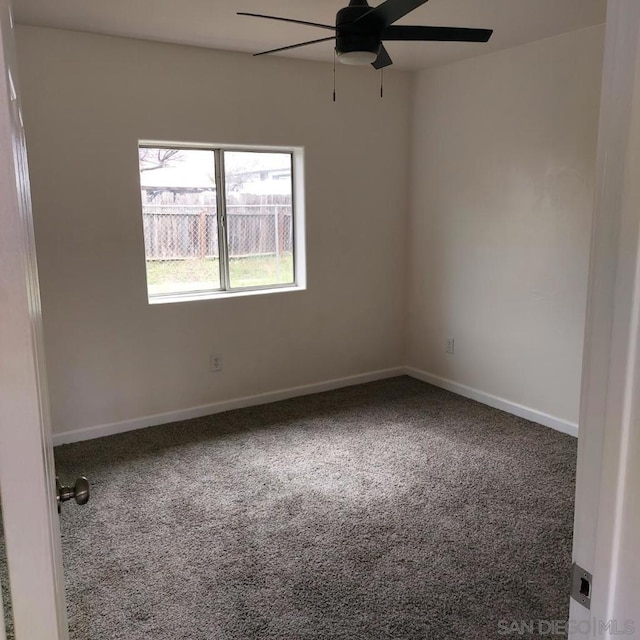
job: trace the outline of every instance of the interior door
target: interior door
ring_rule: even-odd
[[[13,23],[9,0],[0,0],[0,195],[0,298],[2,302],[0,320],[0,485],[14,626],[17,640],[64,640],[68,639],[52,449],[43,354],[41,314],[25,143],[21,116],[16,72]],[[4,616],[0,619],[3,629],[0,639],[4,636]]]

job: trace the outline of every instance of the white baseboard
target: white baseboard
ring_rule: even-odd
[[[134,419],[82,428],[75,430],[52,434],[54,446],[87,440],[163,424],[195,418],[236,409],[260,405],[301,396],[307,395],[394,377],[402,375],[406,372],[403,367],[398,367],[361,374],[249,396],[158,414],[146,416]]]
[[[404,374],[425,382],[506,412],[553,429],[577,437],[578,435],[578,425],[534,409],[479,390],[429,373],[412,367],[405,367]]]
[[[287,399],[404,375],[409,376],[468,398],[573,436],[578,436],[578,425],[536,410],[432,374],[410,367],[397,367],[269,392],[158,414],[118,422],[92,426],[54,434],[53,439],[54,446],[87,440],[168,423],[199,417],[236,409],[260,405]]]

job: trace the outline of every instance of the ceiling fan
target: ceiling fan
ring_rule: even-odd
[[[392,24],[429,0],[387,0],[376,7],[370,7],[366,0],[350,0],[349,5],[339,10],[336,16],[335,26],[293,19],[238,11],[238,15],[250,16],[306,25],[334,31],[335,35],[261,52],[253,55],[265,55],[318,43],[335,40],[335,51],[340,61],[346,64],[359,65],[371,64],[375,69],[382,69],[393,63],[383,43],[385,41],[440,41],[463,42],[488,42],[494,30],[484,29],[449,27],[396,25]]]

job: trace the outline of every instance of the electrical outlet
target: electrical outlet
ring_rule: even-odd
[[[210,368],[211,372],[219,372],[223,370],[222,356],[218,355],[210,355]]]
[[[453,355],[454,353],[454,339],[453,337],[449,337],[446,341],[445,346],[445,353]]]

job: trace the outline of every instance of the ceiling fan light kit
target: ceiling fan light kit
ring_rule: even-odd
[[[338,53],[338,60],[343,63],[349,65],[365,65],[372,64],[378,57],[378,52],[362,51],[349,51],[347,52]]]

